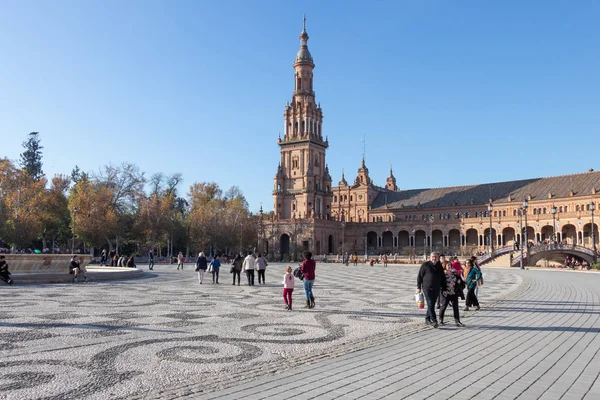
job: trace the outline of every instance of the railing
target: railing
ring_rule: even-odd
[[[501,247],[500,248],[494,249],[494,252],[490,254],[490,253],[482,255],[477,258],[477,263],[480,265],[486,263],[499,256],[509,253],[514,250],[514,247],[511,245],[507,246]]]
[[[568,250],[585,254],[594,257],[594,251],[586,247],[572,244],[562,243],[551,243],[549,244],[543,244],[531,246],[526,253],[524,248],[523,258],[525,263],[528,259],[528,255],[530,257],[537,254],[548,252],[555,252]],[[512,266],[520,264],[521,254],[520,253],[515,257],[513,259]]]

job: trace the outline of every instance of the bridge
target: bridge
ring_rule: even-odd
[[[594,261],[594,251],[586,247],[570,244],[555,243],[553,244],[542,244],[529,247],[529,249],[523,249],[523,265],[531,265],[536,263],[540,260],[545,259],[562,263],[569,256],[573,256],[587,261],[592,265]],[[511,267],[519,266],[521,261],[521,250],[515,250],[513,246],[505,246],[494,250],[492,254],[486,254],[476,258],[480,266],[490,262],[494,259],[509,253],[514,252]]]

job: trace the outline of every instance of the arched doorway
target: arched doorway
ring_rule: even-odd
[[[461,245],[460,231],[456,229],[452,229],[449,231],[448,238],[449,236],[449,241],[448,245],[451,247],[460,247]]]
[[[549,225],[546,225],[541,228],[541,241],[550,240],[552,240],[553,232],[553,227]]]
[[[328,240],[328,254],[334,254],[334,240],[333,235],[329,235]]]
[[[485,246],[489,246],[490,244],[490,229],[488,228],[484,230],[484,244]],[[492,242],[495,247],[497,244],[496,230],[493,227],[492,230]]]
[[[426,239],[426,235],[425,231],[421,230],[417,230],[415,233],[415,248],[418,249],[423,249],[427,246]],[[420,252],[423,254],[425,253]]]
[[[375,250],[377,247],[377,236],[376,232],[371,231],[367,233],[367,246],[368,250]]]
[[[478,246],[478,234],[476,229],[471,228],[466,231],[466,246]]]
[[[591,223],[589,223],[583,226],[583,243],[586,247],[587,246],[591,247],[592,243],[592,236]],[[594,240],[597,245],[598,245],[599,241],[598,235],[599,233],[597,224],[594,224]]]
[[[432,231],[432,243],[433,247],[437,250],[441,250],[444,245],[443,240],[443,231],[437,229]]]
[[[280,240],[280,254],[289,254],[290,252],[290,239],[289,235],[285,234],[282,234]]]
[[[393,233],[390,231],[384,231],[382,235],[382,247],[386,248],[386,250],[391,250],[393,247]]]
[[[504,228],[502,232],[503,238],[504,243],[502,244],[505,246],[514,246],[515,242],[515,232],[514,228],[510,227],[506,227],[508,228]]]
[[[407,231],[400,231],[398,235],[398,244],[399,248],[409,247],[409,232]]]
[[[563,241],[565,241],[569,244],[577,244],[577,235],[575,226],[571,224],[568,224],[563,226],[561,230]]]

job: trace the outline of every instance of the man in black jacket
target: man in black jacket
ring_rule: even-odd
[[[10,277],[11,275],[8,269],[8,265],[6,261],[5,260],[5,256],[0,255],[0,279],[6,282],[7,284],[12,285],[13,281]]]
[[[435,305],[441,289],[443,295],[445,296],[447,288],[444,272],[441,264],[438,259],[438,253],[433,252],[430,256],[430,260],[423,263],[419,271],[417,279],[417,293],[423,292],[427,305],[426,324],[433,324],[434,329],[438,327],[437,319],[435,309]]]

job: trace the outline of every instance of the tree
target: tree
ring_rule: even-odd
[[[51,186],[49,190],[45,191],[44,201],[41,206],[42,210],[41,215],[42,231],[41,235],[43,248],[48,248],[48,239],[52,239],[53,243],[57,241],[67,243],[70,236],[69,222],[70,218],[68,206],[68,200],[66,194],[71,183],[71,179],[64,175],[56,175],[52,180]]]
[[[110,234],[114,232],[118,223],[118,217],[113,202],[113,192],[105,186],[88,179],[81,179],[77,184],[72,187],[68,202],[72,223],[71,227],[76,237],[80,238],[91,246],[100,246]]]
[[[0,199],[2,210],[2,222],[0,234],[4,240],[11,244],[13,249],[29,245],[32,241],[40,236],[41,230],[41,207],[44,203],[44,198],[46,181],[43,177],[36,181],[23,169],[18,169],[8,159],[0,160]]]
[[[31,132],[27,141],[22,144],[26,150],[20,155],[21,158],[20,165],[33,180],[37,181],[41,179],[43,175],[42,166],[42,153],[41,151],[43,148],[40,144],[39,132]]]

